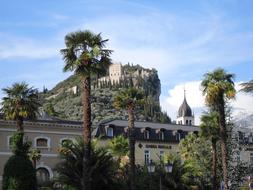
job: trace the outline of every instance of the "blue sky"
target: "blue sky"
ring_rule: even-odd
[[[182,85],[188,86],[189,103],[198,110],[203,106],[194,104],[194,93],[190,84],[201,80],[204,73],[218,67],[223,67],[228,71],[236,74],[236,82],[247,81],[253,78],[252,74],[253,66],[253,14],[252,9],[253,1],[249,0],[186,0],[174,1],[170,0],[150,1],[115,0],[101,1],[96,0],[84,1],[48,0],[40,1],[28,0],[24,1],[12,0],[2,0],[0,8],[0,89],[18,81],[25,81],[41,90],[44,85],[49,88],[53,87],[56,83],[66,78],[70,73],[62,73],[63,62],[59,50],[64,47],[64,36],[69,32],[85,29],[89,29],[97,33],[102,32],[103,38],[109,38],[108,47],[114,50],[112,58],[123,63],[132,62],[149,68],[153,67],[157,69],[162,83],[162,94],[161,99],[163,107],[172,116],[176,111],[170,107],[175,102],[175,107],[180,104],[183,93],[177,91],[179,99],[175,101],[172,91],[176,89],[181,90]]]

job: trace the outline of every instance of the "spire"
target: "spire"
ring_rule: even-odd
[[[186,94],[185,85],[184,88],[184,101],[186,98]]]
[[[185,85],[184,87],[184,97],[183,102],[179,108],[178,113],[178,117],[182,117],[186,116],[191,117],[192,115],[192,111],[190,107],[187,102],[186,98],[186,94]]]

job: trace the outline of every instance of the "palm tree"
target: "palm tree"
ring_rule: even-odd
[[[216,111],[219,115],[218,121],[219,125],[219,130],[221,146],[222,158],[223,177],[225,186],[225,190],[228,190],[228,181],[227,158],[227,146],[226,148],[227,140],[227,136],[225,114],[225,108],[227,101],[227,100],[232,99],[235,97],[235,93],[236,93],[234,86],[234,82],[233,81],[234,75],[232,74],[227,73],[224,69],[220,68],[216,69],[212,72],[206,73],[202,82],[201,85],[203,89],[203,94],[205,95],[205,99],[206,103],[212,110]]]
[[[244,88],[241,89],[241,91],[248,92],[253,92],[253,80],[249,80],[251,81],[243,83],[240,85]]]
[[[74,71],[76,75],[80,76],[80,81],[82,82],[83,92],[82,100],[83,106],[83,136],[84,140],[83,171],[83,181],[82,185],[84,190],[91,190],[91,184],[89,174],[89,168],[91,145],[91,105],[90,101],[91,81],[91,75],[105,72],[111,62],[109,57],[112,52],[111,50],[105,49],[105,45],[108,40],[103,40],[100,34],[95,34],[90,31],[86,30],[70,33],[65,36],[65,40],[66,48],[61,50],[65,64],[64,68],[64,72],[69,71]]]
[[[135,180],[135,143],[134,124],[134,119],[135,121],[134,115],[134,111],[136,107],[136,106],[141,105],[144,103],[144,92],[135,88],[129,88],[123,90],[118,93],[114,100],[114,107],[118,109],[126,109],[128,113],[128,130],[129,146],[130,172],[130,186],[131,190],[135,190],[135,185],[136,187]]]
[[[36,170],[36,166],[38,160],[39,161],[41,157],[41,153],[40,150],[36,149],[32,149],[29,153],[30,160],[31,160],[34,167]]]
[[[108,147],[108,148],[112,155],[116,157],[118,159],[118,163],[121,164],[121,159],[122,161],[123,157],[127,156],[129,151],[129,144],[128,140],[124,136],[120,135],[116,137],[115,137],[109,142]]]
[[[217,184],[217,161],[217,142],[219,139],[219,132],[218,117],[218,113],[216,112],[209,112],[201,116],[201,126],[200,124],[201,131],[201,136],[211,141],[212,149],[212,182],[213,190],[214,190],[218,189]]]
[[[1,112],[3,112],[4,116],[5,119],[18,121],[17,122],[17,131],[22,132],[23,132],[23,123],[24,119],[35,119],[38,112],[38,109],[40,105],[39,103],[38,96],[38,90],[31,87],[30,89],[28,86],[29,85],[24,82],[21,83],[15,83],[10,87],[9,87],[2,89],[3,91],[6,95],[7,96],[3,97]]]
[[[58,175],[55,180],[55,182],[62,185],[62,187],[66,186],[72,189],[79,190],[83,189],[82,184],[83,173],[82,171],[83,165],[82,163],[84,151],[83,147],[84,145],[84,139],[80,138],[76,138],[75,141],[65,141],[59,151],[61,160],[56,166],[55,170]],[[105,148],[96,148],[92,142],[90,166],[90,174],[92,179],[91,184],[93,190],[100,190],[107,189],[109,190],[118,188],[115,179],[115,169],[114,164],[115,165],[113,158],[108,152]]]

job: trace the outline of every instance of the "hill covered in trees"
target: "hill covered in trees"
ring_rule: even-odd
[[[170,123],[171,121],[167,114],[162,112],[161,109],[159,99],[161,88],[160,82],[157,71],[154,69],[148,69],[144,68],[139,65],[133,65],[127,64],[122,67],[124,78],[118,81],[99,80],[103,77],[109,77],[109,70],[106,76],[93,76],[91,82],[91,96],[92,116],[93,124],[106,120],[116,118],[127,119],[127,113],[123,110],[116,110],[113,106],[113,100],[118,91],[133,86],[140,89],[143,89],[145,96],[145,104],[136,110],[136,120],[143,121],[150,121],[166,123]],[[46,113],[52,116],[72,120],[82,120],[82,113],[81,90],[82,86],[77,76],[73,75],[59,83],[51,90],[44,89],[40,94],[41,102]]]

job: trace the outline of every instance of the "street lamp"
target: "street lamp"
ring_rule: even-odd
[[[173,164],[169,163],[168,163],[164,165],[162,164],[160,164],[159,166],[161,169],[163,165],[164,167],[164,169],[166,173],[172,173],[173,168]],[[147,167],[149,174],[154,173],[155,171],[155,165],[152,161],[151,159],[149,163],[147,166]],[[159,184],[160,188],[158,189],[162,190],[162,177],[161,173],[160,173],[159,177],[160,175]]]
[[[150,179],[149,182],[149,189],[151,190],[151,182],[152,178],[151,177],[151,173],[154,173],[155,171],[155,164],[151,161],[153,160],[150,160],[147,166],[148,171]]]
[[[166,173],[172,173],[173,165],[170,163],[166,163],[168,164],[165,164],[164,168]]]
[[[147,166],[148,172],[150,173],[154,173],[155,171],[155,165],[152,161],[151,159]]]

